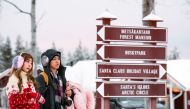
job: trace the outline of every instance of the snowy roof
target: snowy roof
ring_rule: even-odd
[[[116,20],[118,18],[116,16],[112,14],[107,10],[104,11],[104,12],[100,14],[97,18],[97,20],[107,19]]]
[[[11,72],[11,68],[10,68],[6,70],[1,73],[0,74],[0,79],[6,76],[9,76]]]
[[[95,91],[96,89],[96,62],[98,61],[94,60],[89,60],[85,61],[80,61],[77,63],[72,67],[67,67],[66,74],[66,76],[67,80],[75,82],[80,84],[87,89]]]
[[[85,61],[80,61],[72,67],[68,67],[66,71],[66,76],[67,80],[68,80],[79,83],[80,84],[84,87],[91,90],[95,91],[96,89],[96,80],[97,82],[96,75],[96,62],[99,62],[96,60],[89,60]],[[178,86],[182,87],[182,89],[186,90],[190,90],[190,75],[189,77],[190,71],[190,60],[170,60],[168,61],[167,62],[167,72],[170,78],[171,79],[175,81]]]
[[[162,18],[156,15],[152,12],[151,13],[143,18],[143,21],[155,21],[162,22],[164,20]]]
[[[184,89],[186,90],[190,90],[190,75],[189,77],[190,71],[190,60],[171,60],[167,61],[167,69],[168,75],[175,79],[178,83],[182,85],[182,87],[186,88]]]

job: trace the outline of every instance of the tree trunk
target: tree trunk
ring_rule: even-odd
[[[36,0],[32,0],[31,3],[31,52],[33,56],[34,60],[34,63],[37,64],[37,50],[36,35],[37,31],[36,20],[36,9],[35,11],[36,7]],[[36,66],[35,65],[34,72],[34,76],[37,76],[36,70]]]
[[[13,6],[19,11],[22,13],[29,15],[30,15],[31,21],[31,51],[30,51],[34,59],[34,63],[37,64],[37,48],[36,35],[37,31],[36,16],[36,0],[31,0],[31,12],[27,12],[18,7],[17,5],[12,2],[11,2],[8,0],[2,0],[5,2]],[[38,67],[34,66],[35,67],[34,70],[34,76],[37,76],[37,72],[36,68]]]
[[[149,14],[152,13],[150,12],[155,10],[155,1],[153,0],[143,0],[143,4],[142,9],[143,7],[142,11],[143,10],[142,14],[142,18],[143,18]],[[143,25],[146,26],[147,25],[146,22],[143,22]]]

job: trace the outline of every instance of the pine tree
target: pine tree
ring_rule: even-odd
[[[67,58],[68,56],[67,60],[66,65],[73,66],[73,62],[74,60],[72,55],[71,52],[69,52]]]
[[[68,55],[68,59],[66,65],[71,65],[71,66],[75,64],[79,61],[84,60],[90,60],[94,59],[94,53],[90,54],[87,48],[83,48],[82,45],[82,44],[80,41],[79,44],[73,53],[74,54],[69,53]]]
[[[95,48],[90,55],[90,60],[95,60],[96,58],[96,48]]]
[[[178,47],[174,47],[170,54],[168,58],[170,60],[176,60],[180,58],[180,55],[178,54],[180,54],[177,48]]]
[[[65,65],[66,64],[66,60],[64,52],[64,50],[62,49],[57,50],[61,52],[61,61],[62,65]]]
[[[28,53],[32,52],[31,51],[28,43],[26,40],[25,44],[24,48],[25,46],[25,51]]]
[[[56,49],[56,46],[54,40],[52,43],[52,47],[50,48],[55,49]]]
[[[9,37],[7,37],[6,41],[2,46],[2,51],[1,49],[2,54],[2,58],[4,69],[10,68],[12,63],[11,64],[12,60],[12,56],[13,58],[12,53],[11,42]]]
[[[73,54],[74,62],[74,64],[78,62],[80,60],[84,60],[85,59],[83,54],[83,50],[82,46],[81,41],[80,41],[78,46],[75,50]]]
[[[18,55],[23,52],[26,52],[25,46],[24,48],[22,41],[23,43],[22,38],[20,35],[18,35],[16,41],[16,47],[14,51],[15,51],[15,55]]]
[[[2,49],[3,45],[3,36],[2,38],[0,34],[0,72],[2,72],[4,68],[3,64],[2,51],[3,47]]]

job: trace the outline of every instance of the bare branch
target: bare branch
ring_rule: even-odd
[[[41,21],[44,17],[46,13],[44,12],[41,16],[37,22],[36,27],[37,28]]]
[[[24,11],[18,7],[18,6],[11,2],[7,0],[2,0],[5,2],[13,6],[19,11],[22,13],[27,14],[31,16],[32,16],[32,14],[28,12]]]

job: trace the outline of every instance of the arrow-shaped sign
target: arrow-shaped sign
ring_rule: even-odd
[[[149,64],[137,63],[133,64],[129,63],[109,63],[103,62],[101,63],[97,63],[96,68],[97,66],[97,78],[115,78],[136,79],[158,79],[162,78],[165,73],[166,75],[166,70],[161,65],[166,66],[166,64],[161,64],[163,65],[157,64]]]
[[[99,92],[102,97],[166,97],[166,82],[146,82],[142,81],[128,82],[125,81],[121,82],[110,82],[112,81],[104,82],[106,81],[102,82],[100,86],[97,88],[97,92]]]
[[[101,58],[104,58],[105,57],[104,53],[105,55],[104,51],[105,52],[104,46],[101,46],[97,52],[98,56],[99,54]]]
[[[100,94],[101,95],[105,96],[104,95],[104,83],[102,83],[97,89],[97,90]]]
[[[167,36],[166,38],[167,30],[166,28],[158,28],[142,27],[138,27],[116,26],[103,26],[102,28],[97,31],[97,34],[99,38],[100,36],[103,41],[128,41],[145,42],[167,42]]]
[[[161,66],[163,65],[159,65],[159,70],[160,74],[159,72],[159,78],[161,78],[166,74],[166,70]]]
[[[103,26],[97,33],[102,39],[103,40],[105,40],[105,26]]]
[[[101,46],[97,51],[97,53],[102,59],[107,60],[117,59],[118,60],[152,60],[154,61],[159,60],[165,60],[166,58],[166,47],[164,46],[137,46],[123,45],[105,45],[97,44],[97,46]]]

